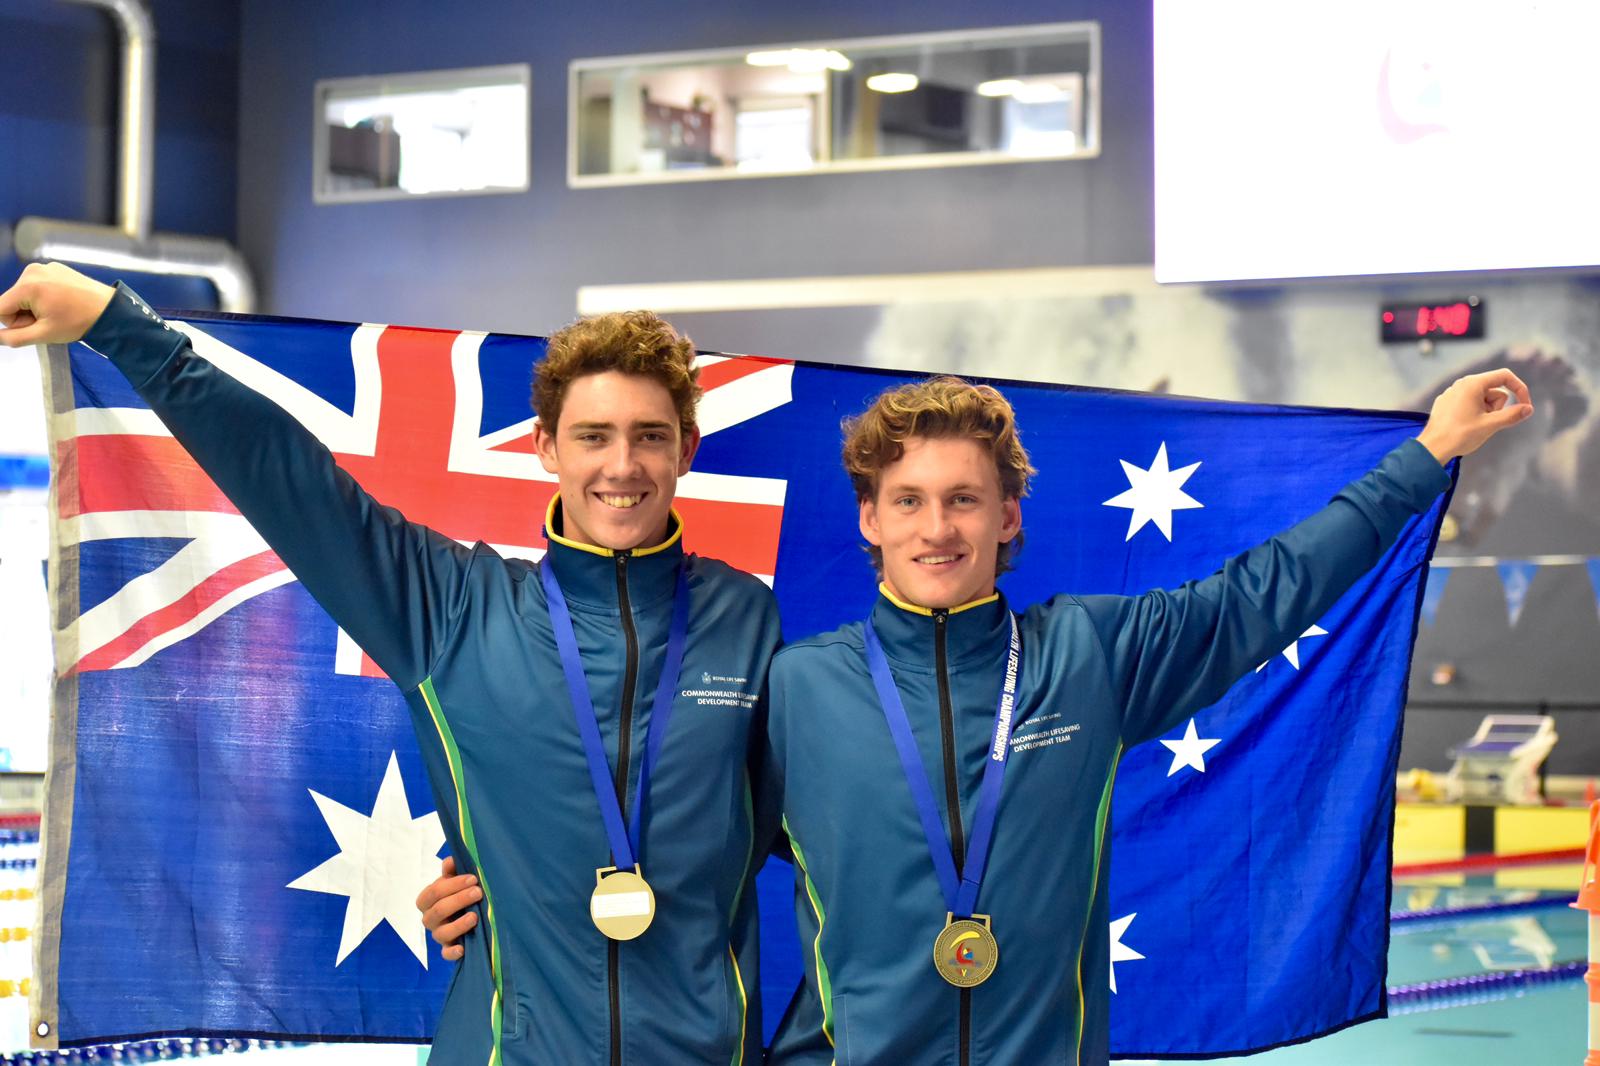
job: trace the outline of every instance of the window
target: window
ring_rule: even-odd
[[[314,200],[327,203],[425,196],[518,192],[528,189],[528,67],[508,66],[321,81],[317,84],[314,159]]]
[[[1082,157],[1098,154],[1099,33],[1096,23],[1075,23],[688,53],[575,60],[570,69],[569,184],[577,186],[850,170]]]

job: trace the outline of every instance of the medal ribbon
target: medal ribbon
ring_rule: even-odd
[[[865,624],[866,660],[906,778],[917,807],[935,870],[949,910],[958,919],[972,916],[982,882],[997,815],[1001,787],[1010,752],[1010,737],[1021,663],[1021,645],[1015,615],[1010,615],[1010,638],[1004,680],[998,702],[990,748],[974,817],[970,848],[963,870],[958,873],[924,764],[882,646],[870,619]]]
[[[688,581],[684,565],[678,567],[667,649],[654,698],[632,815],[626,827],[611,775],[567,602],[552,568],[547,561],[539,567],[553,629],[595,793],[605,825],[614,863],[618,869],[633,869],[637,864],[642,810],[647,798],[652,767],[659,755],[670,720],[684,656],[689,614]]]

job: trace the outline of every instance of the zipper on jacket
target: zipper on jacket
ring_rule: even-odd
[[[950,826],[952,851],[956,867],[959,871],[964,863],[964,832],[959,795],[952,705],[947,666],[947,611],[941,609],[934,611],[935,627],[935,655],[938,686],[941,736],[947,809]]]
[[[948,610],[934,610],[936,672],[938,683],[941,737],[947,805],[954,862],[958,871],[964,868],[964,833],[958,785],[953,715],[947,664]],[[958,1044],[959,1051],[959,1066],[970,1066],[971,990],[963,988],[959,992]]]
[[[616,577],[619,611],[626,648],[624,677],[621,692],[617,765],[614,772],[614,782],[619,804],[623,811],[627,810],[627,788],[630,775],[631,738],[634,690],[636,685],[638,665],[638,640],[631,609],[627,578],[627,568],[630,552],[623,549],[615,554]]]
[[[626,655],[619,718],[618,755],[614,776],[614,783],[620,808],[625,813],[627,809],[627,787],[630,776],[631,738],[634,690],[636,685],[638,662],[638,641],[631,610],[627,579],[627,567],[631,552],[623,550],[615,553],[616,577],[620,617],[625,641]],[[619,943],[608,939],[607,969],[610,1022],[610,1066],[621,1066],[621,1030],[619,976]]]

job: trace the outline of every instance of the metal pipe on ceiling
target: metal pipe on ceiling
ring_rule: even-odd
[[[252,275],[239,250],[219,239],[152,232],[152,193],[154,181],[156,29],[145,0],[63,0],[104,9],[116,20],[122,44],[121,87],[119,97],[119,142],[117,168],[117,226],[107,226],[35,217],[21,218],[11,236],[16,255],[23,260],[53,259],[120,270],[204,278],[214,284],[222,310],[246,314],[254,310],[256,295]]]

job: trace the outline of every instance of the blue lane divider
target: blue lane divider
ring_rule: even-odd
[[[1586,960],[1557,963],[1545,970],[1516,970],[1445,979],[1389,988],[1388,993],[1389,1014],[1396,1015],[1442,1009],[1462,1005],[1510,998],[1539,987],[1582,980],[1588,967]]]
[[[263,1049],[276,1049],[310,1046],[305,1044],[269,1039],[215,1038],[169,1038],[164,1039],[69,1048],[56,1051],[25,1051],[0,1055],[0,1066],[52,1066],[98,1062],[139,1063],[198,1057]]]
[[[1391,926],[1428,925],[1471,920],[1499,915],[1568,907],[1576,898],[1564,896],[1512,902],[1493,903],[1453,908],[1438,908],[1412,911],[1392,912],[1390,916]]]

